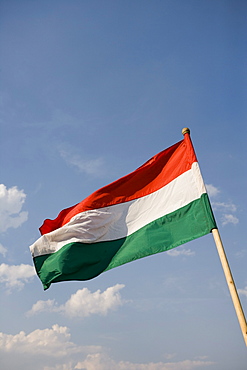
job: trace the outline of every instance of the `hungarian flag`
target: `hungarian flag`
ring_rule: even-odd
[[[191,141],[189,133],[185,133],[183,140],[154,156],[144,164],[133,172],[98,190],[79,203],[60,212],[56,219],[52,220],[46,219],[40,229],[42,235],[30,248],[37,273],[43,284],[44,289],[48,289],[51,283],[72,280],[86,280],[94,278],[103,272],[132,261],[154,254],[166,251],[211,232],[216,226],[215,221]]]

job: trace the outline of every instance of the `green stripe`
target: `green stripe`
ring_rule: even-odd
[[[154,254],[169,250],[180,245],[209,233],[216,225],[207,194],[203,194],[200,199],[194,201],[178,210],[160,218],[154,221],[127,237],[112,241],[108,241],[89,244],[83,243],[70,243],[66,245],[58,251],[52,254],[35,257],[34,262],[36,269],[45,289],[49,288],[50,284],[56,282],[72,280],[86,280],[94,278],[103,272],[126,263]]]

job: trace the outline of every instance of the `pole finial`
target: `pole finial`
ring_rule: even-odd
[[[183,128],[182,130],[182,134],[185,135],[186,133],[190,134],[190,129],[188,128]]]

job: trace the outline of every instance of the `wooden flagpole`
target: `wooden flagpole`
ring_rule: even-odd
[[[241,304],[237,291],[231,272],[222,242],[218,229],[213,229],[212,232],[218,252],[225,276],[229,289],[234,306],[238,319],[246,345],[247,347],[247,325],[244,313]]]
[[[239,322],[242,332],[246,346],[247,346],[247,325],[244,313],[241,304],[237,291],[231,272],[221,239],[219,232],[217,228],[216,228],[212,230],[212,232],[218,252],[223,269],[228,286],[235,309]],[[182,133],[183,135],[188,134],[190,135],[190,129],[188,128],[183,128]]]

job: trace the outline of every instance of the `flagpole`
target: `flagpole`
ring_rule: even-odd
[[[222,242],[219,232],[217,228],[213,229],[212,228],[212,232],[217,249],[225,276],[229,289],[233,303],[238,319],[242,332],[246,346],[247,346],[247,325],[244,313],[241,304],[237,291],[231,272]],[[190,137],[190,129],[188,128],[184,128],[183,127],[182,132],[183,135],[188,134]]]
[[[237,291],[231,271],[228,262],[222,242],[218,229],[213,229],[212,232],[214,239],[218,252],[222,266],[231,296],[233,303],[238,319],[246,345],[247,347],[247,325],[244,313],[241,304]]]

